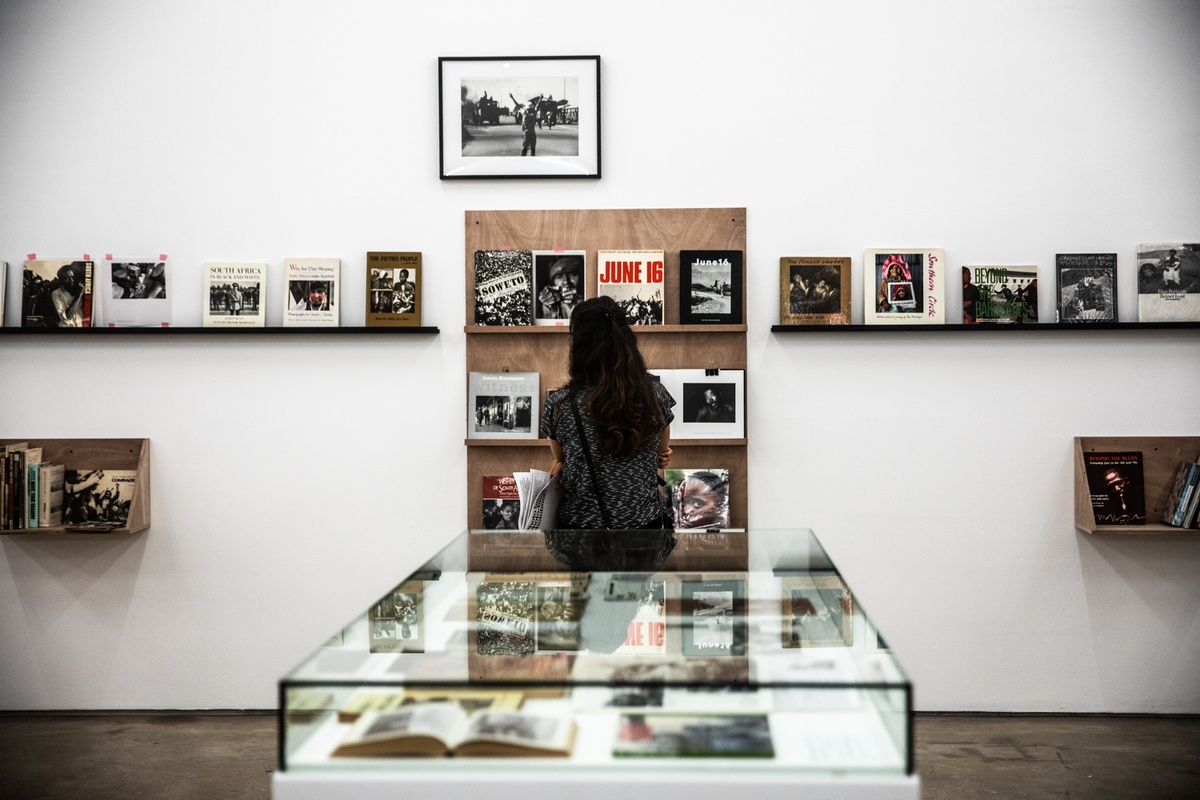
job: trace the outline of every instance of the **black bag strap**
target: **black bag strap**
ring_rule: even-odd
[[[572,390],[568,398],[576,424],[580,441],[591,478],[597,501],[605,529],[612,530],[606,507],[603,500],[603,493],[596,476],[588,441],[575,400],[575,395]]]

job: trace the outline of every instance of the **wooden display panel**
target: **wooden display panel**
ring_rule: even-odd
[[[104,469],[137,470],[136,483],[126,526],[106,532],[80,534],[85,536],[121,535],[139,532],[149,528],[151,519],[149,455],[149,439],[0,439],[0,445],[4,445],[28,441],[30,447],[43,447],[43,462],[62,464],[69,469]],[[0,532],[6,535],[51,535],[76,534],[60,526],[31,529],[5,530]]]
[[[742,208],[695,209],[656,209],[465,211],[465,319],[467,372],[536,372],[540,374],[539,408],[544,408],[546,394],[566,383],[569,336],[566,326],[474,326],[474,253],[479,250],[520,249],[536,250],[561,249],[586,250],[586,297],[596,297],[597,251],[626,249],[664,250],[664,326],[635,326],[639,347],[650,369],[747,369],[746,325],[679,325],[679,251],[684,250],[741,250],[744,254],[742,282],[742,319],[746,319],[746,288],[749,260],[746,251],[746,210]],[[520,441],[468,439],[468,528],[476,529],[482,525],[482,477],[531,469],[547,469],[551,461],[546,439]],[[748,526],[748,490],[746,440],[674,440],[671,468],[727,468],[730,472],[731,527],[742,528]],[[469,401],[464,397],[464,435]]]
[[[1075,487],[1075,525],[1077,529],[1088,534],[1141,535],[1166,534],[1200,535],[1200,531],[1167,525],[1159,522],[1172,488],[1176,469],[1180,461],[1194,461],[1200,457],[1200,437],[1116,436],[1112,437],[1074,437]],[[1083,452],[1125,452],[1142,451],[1147,523],[1143,525],[1097,525],[1092,511]]]

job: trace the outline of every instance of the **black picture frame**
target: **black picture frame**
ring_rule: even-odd
[[[743,252],[739,250],[680,250],[679,271],[679,319],[681,324],[741,324],[743,320]]]
[[[438,57],[439,139],[439,175],[442,180],[475,179],[601,178],[601,72],[599,55]],[[527,111],[537,109],[532,117]]]

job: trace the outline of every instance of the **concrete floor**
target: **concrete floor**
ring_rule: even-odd
[[[1200,798],[1200,717],[1012,716],[919,715],[915,727],[917,769],[923,782],[923,800],[971,800],[975,798],[1061,798],[1102,800]],[[2,713],[0,717],[0,798],[50,800],[154,798],[164,800],[267,800],[276,760],[276,725],[274,716],[209,714],[49,715]]]

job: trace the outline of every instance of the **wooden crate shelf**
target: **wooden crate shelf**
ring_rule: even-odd
[[[149,439],[130,438],[84,439],[0,439],[0,446],[27,441],[30,447],[42,447],[44,463],[62,464],[68,469],[104,469],[137,470],[134,492],[126,526],[109,531],[83,533],[69,530],[64,526],[45,527],[0,531],[4,535],[26,535],[35,536],[60,535],[92,537],[99,536],[121,536],[140,532],[149,528],[151,521],[151,504],[149,456]]]
[[[1159,522],[1171,491],[1177,466],[1180,461],[1194,461],[1200,457],[1200,436],[1103,436],[1099,437],[1074,437],[1075,526],[1079,531],[1090,534],[1137,536],[1172,534],[1187,536],[1200,536],[1200,531],[1167,525]],[[1098,525],[1093,514],[1088,487],[1084,456],[1084,452],[1126,452],[1139,451],[1143,454],[1143,467],[1147,523],[1143,525]]]

